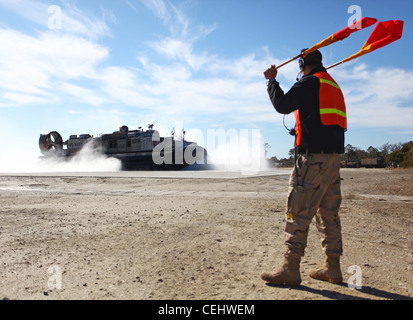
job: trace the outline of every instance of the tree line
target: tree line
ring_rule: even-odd
[[[391,165],[404,168],[413,167],[413,141],[403,143],[394,143],[396,144],[387,143],[377,148],[371,146],[366,150],[362,150],[349,144],[345,148],[345,153],[341,156],[341,160],[350,161],[360,161],[366,158],[381,158],[385,161],[387,165]]]
[[[350,162],[359,162],[363,159],[380,158],[384,160],[388,166],[406,168],[413,167],[413,141],[403,143],[397,143],[393,144],[389,143],[384,144],[380,147],[376,147],[370,146],[365,150],[355,147],[350,144],[346,144],[344,154],[340,155],[340,160]],[[289,150],[288,157],[279,159],[275,156],[268,159],[268,161],[271,167],[278,166],[286,167],[294,165],[295,153],[295,148]],[[266,144],[266,149],[270,147]]]

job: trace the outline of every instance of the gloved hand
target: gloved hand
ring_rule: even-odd
[[[275,79],[278,73],[278,72],[275,65],[271,65],[270,68],[267,69],[264,73],[264,75],[267,80],[271,80]]]

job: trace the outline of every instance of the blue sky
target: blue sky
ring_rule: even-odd
[[[66,140],[69,135],[87,133],[94,135],[116,131],[122,124],[134,128],[152,123],[165,136],[175,127],[184,126],[188,136],[205,145],[202,134],[206,137],[208,129],[260,129],[262,141],[270,144],[269,156],[286,157],[294,142],[283,125],[282,116],[276,113],[268,99],[263,71],[271,64],[278,64],[346,26],[354,12],[348,12],[350,5],[359,5],[363,16],[373,17],[381,21],[396,19],[405,21],[403,38],[388,46],[332,70],[331,74],[344,90],[350,123],[345,142],[363,149],[373,146],[413,140],[413,104],[412,27],[410,23],[413,13],[413,1],[336,1],[326,0],[304,1],[248,0],[95,0],[91,1],[51,0],[0,0],[0,133],[3,138],[1,153],[11,155],[13,151],[38,153],[37,144],[40,133],[58,130]],[[358,51],[372,31],[370,27],[322,50],[325,65],[330,65]],[[293,85],[298,72],[298,64],[294,62],[280,70],[278,79],[285,91]],[[61,28],[50,23],[57,12],[48,10],[54,4],[62,11]],[[286,123],[290,128],[294,125],[293,116],[287,116]]]

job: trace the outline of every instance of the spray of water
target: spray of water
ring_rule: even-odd
[[[265,171],[269,168],[265,156],[264,146],[258,130],[250,132],[245,130],[245,134],[234,131],[233,132],[229,131],[226,134],[226,139],[212,140],[212,145],[208,143],[209,147],[208,154],[208,163],[212,164],[217,169],[228,171],[240,171],[245,175],[252,175],[257,174],[261,171]]]
[[[199,145],[205,146],[208,153],[205,163],[209,169],[215,169],[227,171],[240,171],[246,175],[252,175],[268,170],[263,143],[259,130],[255,129],[251,130],[244,129],[240,130],[230,129],[226,130],[220,129],[208,129],[206,135],[200,130],[191,130],[187,135],[191,141],[197,141]],[[40,157],[40,151],[35,143],[28,146],[21,144],[19,148],[14,147],[19,143],[15,143],[13,147],[8,146],[0,150],[0,173],[14,173],[69,172],[106,172],[121,171],[121,162],[114,158],[109,158],[104,154],[100,148],[95,145],[91,141],[83,147],[81,151],[70,158],[50,157]],[[187,168],[190,170],[196,170],[196,166]]]
[[[53,172],[104,172],[119,171],[121,168],[121,164],[118,159],[106,157],[98,147],[94,146],[92,142],[89,142],[83,147],[79,153],[69,158],[64,158],[56,156],[44,157],[39,156],[39,151],[24,149],[11,150],[0,155],[0,173],[30,173]]]

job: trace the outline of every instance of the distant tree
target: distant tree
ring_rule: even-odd
[[[401,163],[402,161],[403,163],[403,152],[400,151],[402,150],[398,150],[394,151],[390,154],[387,156],[386,161],[388,163],[394,163],[396,165]]]
[[[392,149],[392,145],[388,142],[387,143],[382,145],[382,146],[378,148],[380,156],[386,159],[389,154],[390,154]]]
[[[346,160],[348,160],[353,159],[356,153],[357,149],[358,148],[353,147],[351,144],[347,144],[345,147],[345,152],[344,152]]]
[[[271,147],[269,143],[264,143],[264,147],[265,157],[267,156],[268,150],[268,149],[272,148]]]
[[[356,161],[360,160],[365,157],[366,157],[366,152],[356,147],[354,147],[350,144],[346,144],[348,145],[345,148],[345,155],[344,160],[351,161]]]
[[[409,142],[408,142],[402,145],[401,151],[404,153],[405,153],[409,152],[412,148],[413,146],[413,142],[411,141]]]
[[[386,158],[386,162],[388,163],[392,163],[396,165],[399,165],[406,168],[409,167],[413,167],[413,142],[412,141],[402,144],[397,144],[397,149],[390,153]]]
[[[399,165],[402,167],[413,167],[413,141],[405,143],[399,143],[391,144],[388,142],[378,148],[371,146],[366,150],[362,150],[349,144],[346,145],[344,154],[340,155],[340,161],[357,162],[364,158],[371,158],[382,157],[389,164]],[[279,160],[275,157],[269,159],[270,163],[276,163],[280,166],[293,166],[295,157],[295,149],[291,148],[288,153],[289,158],[283,158]]]
[[[403,145],[400,141],[399,143],[394,143],[396,144],[391,145],[392,147],[390,151],[393,152],[398,150],[402,150],[401,149]]]
[[[403,145],[402,150],[403,154],[404,152],[403,160],[401,164],[401,166],[405,168],[412,167],[413,167],[413,142],[411,141]]]
[[[402,164],[402,166],[406,168],[409,167],[409,168],[413,167],[413,147],[406,155]]]
[[[366,150],[367,156],[367,157],[372,158],[377,158],[379,155],[379,150],[371,146]]]

